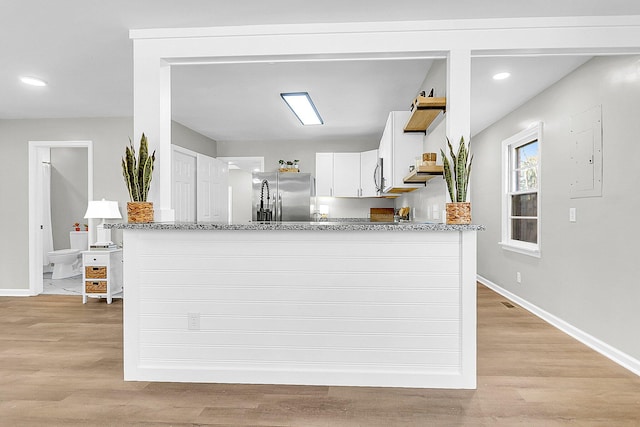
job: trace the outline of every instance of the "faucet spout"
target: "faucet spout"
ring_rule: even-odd
[[[271,221],[272,217],[272,213],[270,207],[270,192],[268,180],[264,179],[261,184],[260,205],[259,209],[257,213],[257,219],[260,221]],[[266,204],[266,209],[264,203],[264,197],[265,187],[266,189],[266,193],[267,197]]]
[[[267,194],[267,209],[270,203],[270,195],[269,184],[267,178],[262,181],[261,187],[260,208],[263,209],[264,203],[264,192],[266,186]]]

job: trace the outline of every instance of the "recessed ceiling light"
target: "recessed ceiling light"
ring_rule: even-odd
[[[28,85],[41,87],[46,86],[48,86],[46,82],[38,78],[27,76],[23,76],[19,78],[22,82]]]
[[[280,95],[303,125],[320,125],[324,123],[309,95],[307,92],[296,92],[294,93],[281,93]]]
[[[503,80],[508,78],[511,74],[508,72],[501,72],[494,75],[493,74],[493,79],[496,80]]]

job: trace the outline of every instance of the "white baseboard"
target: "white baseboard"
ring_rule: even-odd
[[[508,291],[487,279],[477,274],[477,280],[482,284],[522,307],[553,326],[562,331],[623,367],[640,376],[640,361],[575,327],[565,321]]]
[[[0,297],[23,297],[32,296],[30,289],[0,289]]]

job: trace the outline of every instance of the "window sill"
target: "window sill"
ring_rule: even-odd
[[[541,258],[541,253],[539,248],[527,247],[504,242],[499,242],[499,244],[502,248],[502,249],[534,257]]]

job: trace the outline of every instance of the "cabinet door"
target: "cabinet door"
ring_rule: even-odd
[[[333,196],[333,160],[334,158],[333,153],[316,153],[316,196]]]
[[[410,115],[410,111],[395,111],[390,113],[383,134],[380,145],[380,155],[383,160],[383,183],[384,192],[396,193],[401,193],[420,186],[419,184],[404,184],[404,178],[409,172],[409,166],[415,164],[416,157],[421,156],[423,143],[423,135],[419,133],[404,133],[403,128]]]
[[[392,149],[393,138],[392,131],[392,113],[390,113],[382,135],[379,147],[379,156],[382,161],[382,167],[383,171],[382,178],[382,183],[383,191],[386,192],[392,187],[393,183],[393,178],[392,180],[393,172]]]
[[[380,171],[376,169],[378,165],[378,150],[372,150],[360,153],[360,186],[361,188],[360,197],[372,197],[377,196],[377,187],[376,178],[380,172]]]
[[[360,153],[334,153],[334,167],[333,174],[334,190],[333,195],[336,197],[358,197],[360,193]]]

